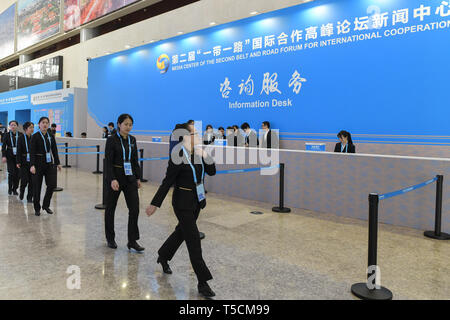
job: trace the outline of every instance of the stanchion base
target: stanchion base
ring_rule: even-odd
[[[272,211],[282,213],[287,213],[291,212],[291,209],[286,207],[274,207],[273,206]]]
[[[65,165],[61,167],[64,168],[70,168],[73,166],[67,165],[68,166]]]
[[[382,287],[379,289],[372,289],[372,290],[368,288],[366,283],[358,283],[351,286],[351,292],[357,297],[364,300],[392,300],[393,296],[392,292],[388,289],[384,287]]]
[[[140,181],[146,183],[144,182],[148,182],[148,180],[146,179],[140,179]]]
[[[63,191],[63,188],[59,187],[55,187],[57,188],[53,188],[55,189],[52,191],[57,192]]]
[[[199,231],[199,235],[200,239],[201,240],[205,238],[205,234],[204,233]]]
[[[439,236],[435,234],[435,231],[425,231],[424,234],[424,236],[435,239],[440,240],[450,240],[450,234],[445,233],[441,232]]]
[[[91,173],[95,174],[101,174],[104,172],[98,171],[95,171]]]
[[[106,209],[106,205],[102,204],[97,204],[96,206],[95,204],[95,209],[103,210]]]

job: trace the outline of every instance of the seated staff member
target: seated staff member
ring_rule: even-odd
[[[61,168],[55,138],[49,131],[49,118],[44,116],[40,118],[38,124],[40,130],[31,137],[30,161],[33,185],[33,201],[36,216],[40,216],[40,211],[41,207],[40,202],[42,183],[44,175],[47,187],[43,202],[42,207],[48,214],[53,214],[53,212],[50,208],[50,204],[53,192],[56,187],[57,175],[57,168],[60,172]]]
[[[106,180],[110,188],[107,193],[107,198],[105,212],[105,231],[108,248],[116,249],[117,245],[115,241],[114,218],[118,199],[122,190],[124,194],[127,206],[129,210],[128,227],[128,242],[127,246],[129,250],[133,249],[138,252],[144,251],[145,248],[140,246],[136,241],[140,238],[138,226],[139,206],[139,197],[138,190],[141,186],[140,177],[140,168],[138,160],[138,153],[137,149],[136,138],[129,134],[133,126],[133,118],[128,114],[121,114],[117,121],[117,133],[108,137],[105,148],[106,170]]]
[[[336,144],[334,152],[349,153],[355,153],[356,149],[355,145],[354,145],[352,140],[351,135],[349,132],[342,130],[337,135],[338,139],[339,137],[340,142]]]
[[[207,283],[207,281],[213,278],[202,256],[201,242],[196,222],[201,209],[205,208],[206,204],[205,193],[203,184],[205,172],[210,176],[215,175],[216,171],[215,165],[213,160],[201,147],[193,149],[195,145],[201,144],[200,138],[195,133],[186,123],[179,128],[179,142],[181,142],[181,150],[170,158],[165,178],[162,183],[146,211],[150,217],[163,202],[171,186],[175,183],[172,199],[172,205],[176,216],[179,222],[174,231],[169,237],[158,251],[159,256],[156,263],[161,263],[164,273],[172,274],[172,272],[168,264],[184,240],[188,250],[191,263],[198,280],[198,289],[199,293],[206,297],[211,297],[215,295]]]
[[[19,138],[22,134],[18,130],[18,122],[14,120],[9,122],[10,131],[3,135],[2,146],[2,159],[3,163],[7,163],[8,177],[8,195],[18,195],[17,190],[19,186],[19,170],[17,167],[17,142]]]
[[[28,186],[27,202],[32,202],[33,197],[32,176],[30,171],[31,167],[31,157],[30,153],[31,145],[31,138],[33,134],[34,130],[34,124],[31,122],[25,122],[23,125],[23,129],[25,133],[21,136],[19,138],[17,146],[17,166],[20,171],[20,193],[19,197],[22,201],[24,197],[25,190]]]

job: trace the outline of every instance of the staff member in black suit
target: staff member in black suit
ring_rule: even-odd
[[[263,134],[261,138],[261,147],[271,149],[271,148],[278,149],[279,149],[279,138],[276,132],[272,130],[271,130],[269,121],[263,121],[261,127],[264,133]]]
[[[206,127],[206,131],[203,137],[203,142],[205,145],[209,145],[214,143],[216,137],[215,136],[212,125],[207,125]]]
[[[206,204],[205,193],[203,184],[205,172],[210,176],[215,175],[216,171],[215,165],[213,159],[200,147],[193,148],[201,143],[201,140],[186,123],[179,129],[178,133],[181,150],[176,154],[170,158],[165,178],[154,197],[151,203],[146,210],[148,216],[152,215],[161,205],[171,186],[175,183],[175,188],[173,192],[172,205],[176,216],[179,222],[174,231],[169,237],[158,251],[159,256],[157,262],[161,264],[164,272],[169,274],[173,273],[167,263],[172,259],[180,245],[185,241],[187,246],[191,263],[198,280],[198,289],[199,293],[206,297],[213,297],[215,294],[208,285],[207,281],[213,278],[203,258],[199,233],[196,222],[201,209],[205,208]]]
[[[139,197],[138,190],[141,186],[140,177],[140,171],[136,138],[129,134],[133,126],[133,118],[128,114],[121,114],[117,121],[117,133],[108,137],[105,148],[106,170],[106,178],[108,183],[111,187],[108,191],[105,212],[105,229],[107,244],[110,248],[116,249],[117,245],[115,241],[114,220],[116,205],[121,192],[123,192],[129,212],[128,227],[128,242],[127,246],[129,250],[133,249],[138,252],[146,250],[136,242],[140,238],[138,226],[139,206]]]
[[[32,176],[30,171],[31,167],[31,156],[30,152],[31,146],[31,138],[33,134],[34,130],[34,124],[31,122],[25,122],[23,125],[23,130],[26,133],[19,137],[17,147],[17,166],[20,171],[20,194],[19,196],[20,200],[23,200],[26,187],[28,186],[27,202],[32,202],[33,197]]]
[[[9,122],[10,131],[3,135],[2,146],[2,159],[3,163],[7,163],[8,177],[8,195],[18,195],[17,190],[19,186],[19,170],[17,167],[17,142],[19,137],[23,134],[18,132],[18,122],[14,120]]]
[[[349,132],[342,130],[337,135],[338,139],[339,137],[340,142],[336,144],[334,152],[347,153],[355,153],[356,149],[355,145],[354,145],[352,140],[351,135]]]
[[[40,202],[42,183],[44,176],[47,187],[43,202],[42,207],[48,214],[53,214],[53,211],[49,208],[51,199],[57,180],[57,168],[61,171],[61,167],[55,139],[48,129],[49,125],[49,117],[41,117],[38,123],[40,130],[31,137],[30,161],[33,185],[33,201],[36,216],[40,216],[40,211],[41,207]]]
[[[245,122],[241,125],[241,129],[244,131],[245,135],[245,146],[248,147],[257,147],[259,143],[256,132],[250,128],[250,125],[246,122]]]

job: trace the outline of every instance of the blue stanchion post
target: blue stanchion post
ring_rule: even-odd
[[[278,207],[274,207],[273,206],[272,211],[282,213],[287,213],[291,212],[291,208],[284,207],[284,175],[285,165],[284,163],[280,163],[279,174],[279,205]]]
[[[68,164],[68,154],[66,153],[65,156],[65,166],[64,164],[63,168],[68,168],[72,167]],[[66,152],[68,148],[68,143],[66,143],[68,142],[64,143]]]
[[[391,300],[393,296],[390,290],[376,283],[379,270],[377,263],[377,248],[378,226],[378,208],[379,198],[378,194],[372,193],[369,196],[369,230],[368,253],[368,278],[367,283],[357,283],[352,285],[351,292],[358,298],[366,300]]]
[[[435,231],[425,231],[424,236],[434,239],[439,240],[450,240],[450,234],[445,233],[441,232],[442,212],[443,185],[443,175],[437,175],[436,192],[435,216]]]
[[[144,149],[141,149],[139,150],[140,154],[140,170],[141,182],[146,182],[149,180],[145,179],[144,180],[143,172],[143,168],[144,164],[142,160],[144,156]]]
[[[104,172],[100,171],[99,167],[100,159],[100,145],[98,145],[96,146],[97,152],[96,167],[96,171],[93,172],[93,174],[101,174]]]

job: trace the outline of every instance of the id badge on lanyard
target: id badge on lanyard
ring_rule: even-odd
[[[26,161],[29,162],[30,162],[30,153],[27,153],[26,157]]]
[[[124,168],[125,174],[126,176],[130,176],[133,175],[131,163],[129,162],[124,162]]]
[[[199,183],[197,183],[197,179],[195,169],[190,160],[187,152],[183,146],[183,150],[189,163],[191,167],[193,172],[194,182],[196,184],[196,188],[198,200],[200,202],[206,199],[204,186],[203,182],[204,172],[204,166],[202,161],[202,169],[201,182]]]
[[[11,143],[13,154],[14,155],[18,154],[17,153],[17,147],[18,146],[14,146],[12,136],[10,133]],[[17,145],[18,135],[16,132],[16,145]]]
[[[25,141],[27,154],[26,155],[26,161],[29,162],[30,162],[30,153],[28,152],[28,148],[27,137],[28,136],[24,135],[24,139]]]
[[[126,176],[132,176],[133,174],[131,162],[126,159],[125,149],[122,140],[122,138],[119,133],[117,133],[121,142],[122,147],[123,151],[124,168],[124,172]],[[129,155],[129,159],[131,160],[131,154],[132,152],[131,147],[131,143],[130,136],[128,136]]]
[[[48,152],[47,149],[46,142],[44,137],[41,131],[40,133],[44,143],[44,147],[46,152],[46,162],[48,163],[52,163],[52,161],[51,152]],[[51,150],[51,143],[50,136],[48,136],[50,147]]]
[[[196,186],[197,194],[199,202],[201,202],[201,201],[206,199],[205,195],[205,191],[203,183],[201,183]]]

